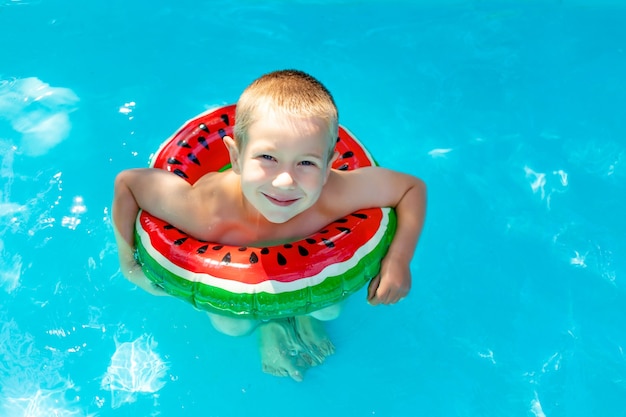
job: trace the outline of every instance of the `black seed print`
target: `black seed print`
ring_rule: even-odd
[[[201,136],[198,139],[198,141],[204,148],[208,150],[209,148],[209,144],[207,142],[205,137]]]
[[[186,148],[191,148],[191,147],[187,142],[185,139],[181,139],[183,140],[179,140],[177,144],[178,146]]]
[[[352,213],[351,215],[358,218],[362,219],[366,219],[368,218],[367,214],[361,213]]]
[[[282,266],[286,265],[287,261],[285,257],[279,252],[277,254],[277,261],[280,266]]]
[[[337,230],[343,233],[347,233],[346,234],[351,232],[352,231],[348,228],[344,227],[336,227]]]
[[[226,131],[223,129],[219,129],[218,132],[221,138],[223,139],[226,135]]]
[[[202,123],[197,127],[202,130],[208,133],[209,133],[209,130],[207,126],[203,123]]]
[[[318,232],[321,234],[326,234],[330,231],[328,229],[324,229]]]
[[[187,155],[188,159],[194,163],[199,166],[200,164],[200,163],[198,159],[194,154],[191,153]]]
[[[332,248],[336,247],[335,246],[333,242],[327,239],[323,238],[322,237],[322,241],[327,247]]]
[[[282,246],[286,249],[290,249],[294,246],[293,245],[288,243],[286,244],[285,244]]]
[[[174,241],[174,245],[179,246],[183,244],[188,238],[187,237],[183,237],[183,238],[178,239]]]
[[[204,254],[208,248],[208,245],[204,245],[202,246],[196,250],[196,253],[200,254]]]
[[[255,252],[252,252],[249,258],[249,262],[252,264],[254,264],[258,262],[258,257]]]
[[[212,247],[212,250],[218,251],[222,249],[223,247],[223,245],[216,245]]]
[[[169,230],[174,229],[174,226],[170,224],[168,224],[164,226],[165,231],[166,230]]]
[[[310,244],[315,244],[316,242],[316,240],[312,238],[308,238],[307,237],[306,242]]]
[[[355,155],[354,154],[352,151],[349,151],[345,152],[342,156],[343,159],[351,158]]]
[[[261,254],[264,255],[270,254],[268,253],[270,252],[268,248],[262,248],[261,250]]]
[[[229,251],[223,258],[222,257],[221,263],[228,264],[231,262],[231,256]]]
[[[337,220],[336,219],[335,223],[344,223],[348,222],[348,219],[346,218],[341,218]]]
[[[240,247],[239,246],[238,251],[243,252],[247,250],[247,247]]]
[[[175,169],[173,172],[177,175],[183,178],[188,179],[188,177],[184,172],[179,169]]]
[[[227,114],[223,114],[220,116],[223,122],[228,126],[230,125],[230,123],[229,118]]]
[[[343,171],[345,171],[349,169],[349,165],[344,163],[343,165],[342,165],[338,168],[336,169]]]
[[[341,138],[339,137],[337,137],[337,142],[341,141]]]
[[[181,163],[180,161],[175,158],[171,157],[169,157],[167,161],[168,164],[175,165],[180,165]]]
[[[301,256],[308,256],[309,254],[308,250],[307,249],[300,245],[298,245],[298,251]]]

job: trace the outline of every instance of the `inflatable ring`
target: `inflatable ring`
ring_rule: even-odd
[[[185,300],[199,309],[234,317],[254,319],[268,319],[306,314],[337,303],[361,288],[379,272],[381,259],[385,255],[396,228],[395,211],[386,207],[357,211],[330,224],[322,230],[301,240],[272,247],[235,247],[197,240],[143,210],[138,215],[135,228],[137,252],[136,257],[148,279],[171,295]],[[236,106],[230,105],[206,112],[187,122],[151,156],[151,166],[172,172],[193,183],[208,172],[230,169],[229,155],[222,139],[226,135],[231,135]],[[340,155],[333,167],[342,171],[375,164],[374,160],[354,136],[341,126],[336,148]]]

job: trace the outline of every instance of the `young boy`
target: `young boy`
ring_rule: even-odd
[[[233,137],[224,137],[232,165],[232,170],[208,173],[192,185],[176,175],[161,169],[132,169],[121,172],[116,178],[112,213],[123,275],[152,294],[165,295],[147,280],[134,260],[134,223],[140,208],[199,239],[241,246],[258,246],[297,240],[315,232],[337,219],[360,209],[375,207],[395,207],[398,221],[396,234],[382,263],[380,273],[368,286],[368,300],[371,305],[396,303],[408,294],[411,283],[410,264],[424,222],[426,199],[425,185],[419,178],[378,167],[370,167],[349,171],[330,169],[336,155],[334,148],[338,132],[338,112],[331,94],[319,81],[301,71],[285,70],[263,75],[244,90],[237,104]],[[266,372],[301,380],[306,369],[320,363],[335,350],[319,321],[335,318],[340,311],[337,305],[306,316],[259,323],[209,314],[214,327],[228,335],[242,335],[259,328],[263,368]]]

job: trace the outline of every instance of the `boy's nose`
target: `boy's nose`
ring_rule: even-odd
[[[281,173],[273,180],[272,185],[277,188],[291,189],[295,187],[295,181],[294,181],[292,176],[291,175],[288,171],[285,171]]]

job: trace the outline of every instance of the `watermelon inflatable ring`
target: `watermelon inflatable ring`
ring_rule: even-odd
[[[253,319],[268,319],[307,314],[339,302],[360,289],[380,272],[380,259],[385,255],[396,228],[395,212],[388,208],[364,209],[337,220],[318,232],[301,240],[271,247],[236,247],[198,240],[142,210],[137,217],[135,233],[137,250],[136,257],[148,279],[171,295],[185,300],[199,309],[233,317]],[[228,153],[222,139],[226,135],[231,135],[236,106],[230,105],[206,112],[187,122],[151,156],[151,166],[173,172],[192,183],[208,172],[230,169]],[[376,164],[357,139],[341,126],[336,150],[341,154],[332,167],[342,171]]]

